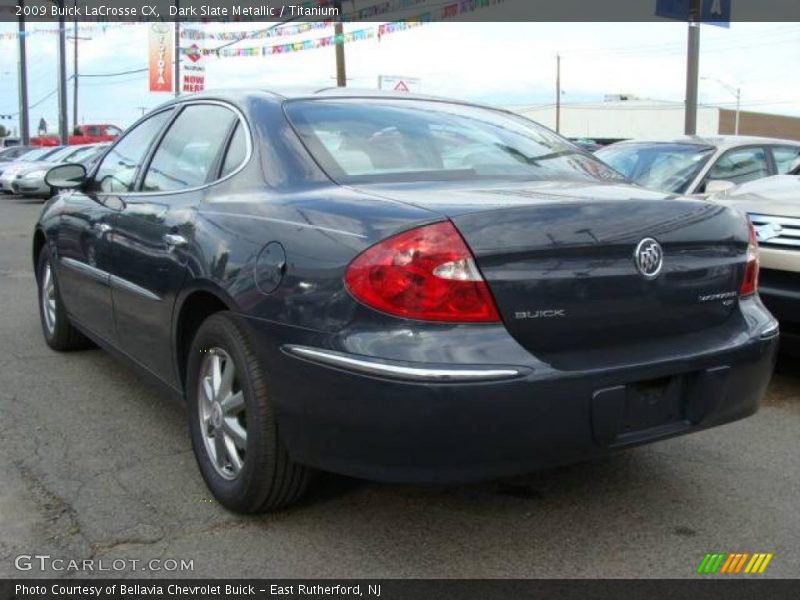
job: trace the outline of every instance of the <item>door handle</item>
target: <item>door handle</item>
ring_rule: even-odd
[[[94,226],[96,230],[102,234],[106,234],[111,232],[113,228],[112,227],[112,226],[106,223],[96,223]]]
[[[188,240],[183,236],[179,234],[168,233],[163,236],[164,242],[170,247],[182,247],[188,245]]]

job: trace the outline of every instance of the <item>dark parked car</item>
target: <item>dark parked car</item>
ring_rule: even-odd
[[[250,512],[286,506],[303,494],[312,467],[382,481],[459,482],[520,473],[727,423],[756,412],[773,368],[778,324],[760,302],[756,289],[758,262],[753,230],[744,216],[728,208],[696,200],[661,201],[664,195],[621,183],[618,174],[555,134],[511,113],[459,103],[414,97],[325,90],[289,97],[263,92],[207,93],[171,101],[133,125],[88,173],[79,165],[57,166],[46,175],[51,187],[72,189],[47,202],[33,236],[33,258],[39,283],[41,321],[46,342],[57,351],[80,348],[89,340],[117,352],[187,402],[192,443],[203,477],[217,499],[232,510]]]

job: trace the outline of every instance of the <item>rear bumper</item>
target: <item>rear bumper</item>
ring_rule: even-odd
[[[586,459],[622,448],[695,431],[743,418],[756,412],[773,370],[777,345],[776,323],[756,300],[749,331],[719,349],[614,369],[558,371],[530,357],[528,364],[462,365],[393,361],[294,344],[279,344],[280,350],[265,358],[273,368],[273,396],[282,436],[294,460],[321,469],[380,481],[445,483],[489,479]],[[263,324],[251,318],[253,334],[267,343],[276,341]],[[488,377],[463,380],[441,372],[446,370],[479,373],[484,370]],[[642,384],[666,385],[661,396],[642,393]],[[495,343],[493,353],[504,356]]]

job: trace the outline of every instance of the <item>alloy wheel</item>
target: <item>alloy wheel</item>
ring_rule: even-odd
[[[55,285],[51,267],[48,262],[44,267],[41,288],[41,300],[46,329],[49,334],[53,335],[56,324],[56,296]]]
[[[207,454],[217,473],[227,480],[235,479],[244,467],[247,441],[246,414],[244,397],[233,360],[225,350],[215,347],[204,351],[198,384],[198,412],[201,430]]]

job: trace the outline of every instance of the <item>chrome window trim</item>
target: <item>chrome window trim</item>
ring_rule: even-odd
[[[202,99],[204,100],[191,100],[175,103],[146,115],[149,117],[161,112],[172,109],[176,109],[182,112],[186,107],[194,105],[217,105],[231,110],[237,117],[247,132],[247,150],[245,158],[240,166],[224,177],[202,185],[176,190],[154,192],[144,191],[108,192],[98,191],[92,193],[98,197],[105,197],[112,196],[121,198],[139,196],[162,196],[186,193],[203,190],[228,180],[243,170],[251,162],[254,146],[252,136],[252,131],[243,113],[234,105],[223,101]],[[164,136],[168,135],[170,129],[166,129],[159,143],[159,148]],[[106,152],[110,153],[116,145],[116,141]],[[173,121],[180,117],[180,112],[173,117]],[[98,166],[92,174],[93,178],[101,161],[99,161]],[[158,146],[152,156],[154,157],[158,150]],[[124,135],[120,140],[124,139]]]
[[[520,369],[503,367],[491,368],[439,368],[413,367],[385,362],[378,362],[353,357],[341,353],[294,345],[286,345],[281,348],[291,355],[309,360],[316,363],[345,369],[349,371],[370,375],[386,377],[404,380],[440,382],[469,382],[490,381],[514,378],[522,374]]]

